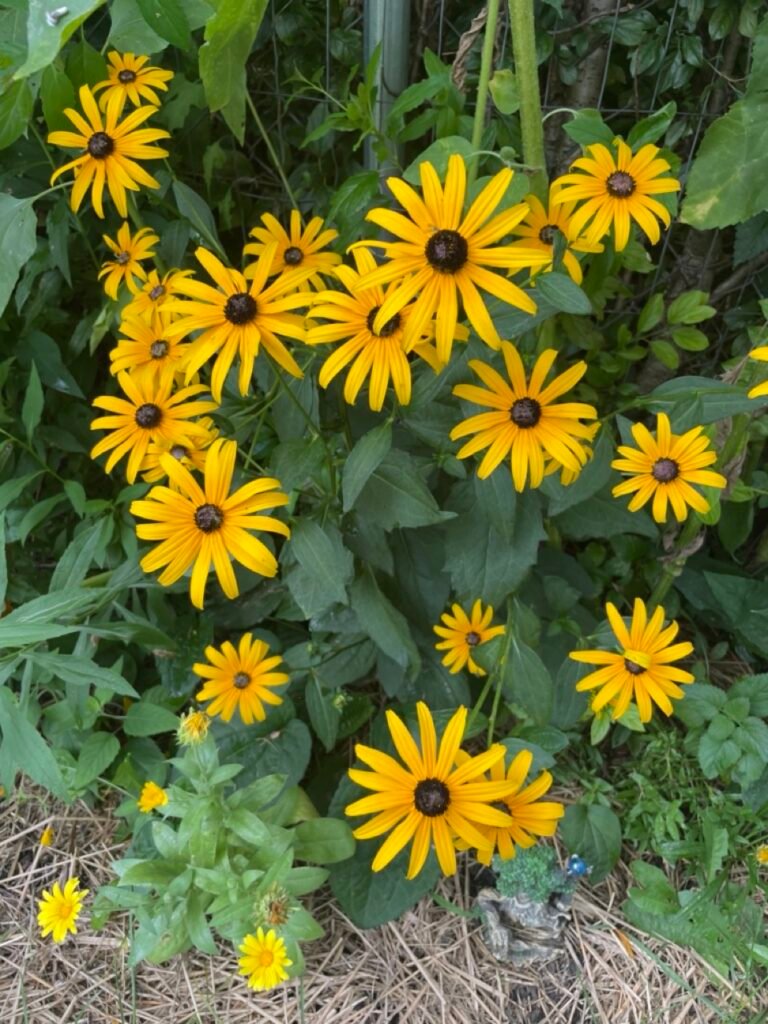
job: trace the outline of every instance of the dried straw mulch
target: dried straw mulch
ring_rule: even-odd
[[[75,870],[91,892],[109,879],[109,860],[119,855],[120,845],[113,841],[114,822],[80,802],[70,807],[50,804],[28,787],[13,799],[0,802],[0,1023],[5,1024],[357,1024],[647,1024],[733,1024],[754,1019],[760,1008],[752,997],[717,978],[695,954],[635,933],[621,918],[619,909],[626,880],[624,869],[596,888],[583,887],[575,902],[574,920],[567,933],[567,950],[553,965],[522,971],[497,963],[483,947],[475,920],[454,915],[427,899],[397,922],[366,932],[354,927],[325,894],[313,907],[326,929],[326,937],[305,947],[308,968],[303,983],[293,982],[269,994],[253,994],[237,976],[233,951],[214,957],[189,953],[161,966],[142,965],[133,972],[126,964],[125,921],[114,921],[98,934],[85,927],[59,947],[40,939],[36,923],[36,898],[42,889]],[[444,897],[466,906],[466,878],[443,883]],[[38,837],[47,823],[57,830],[53,848],[41,848]]]

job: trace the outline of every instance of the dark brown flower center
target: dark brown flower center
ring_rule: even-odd
[[[237,325],[243,325],[251,321],[256,316],[257,310],[257,303],[249,293],[235,293],[228,298],[224,308],[224,316],[231,323]]]
[[[153,359],[159,359],[165,357],[169,350],[169,343],[161,339],[153,341],[150,347],[150,353]]]
[[[304,260],[304,254],[301,249],[296,246],[289,246],[284,253],[284,262],[290,266],[297,266]]]
[[[233,685],[238,689],[243,689],[249,685],[251,681],[250,677],[247,673],[239,672],[234,676]]]
[[[609,176],[606,183],[607,189],[610,195],[619,198],[628,198],[635,191],[636,185],[635,181],[631,175],[623,171],[616,171]]]
[[[515,401],[510,411],[510,417],[514,424],[522,429],[527,429],[536,425],[539,421],[541,417],[541,407],[538,401],[529,397],[525,397]]]
[[[224,521],[224,513],[218,506],[207,503],[196,508],[194,515],[195,524],[203,533],[211,533],[221,528]]]
[[[131,257],[129,252],[125,251],[119,251],[115,257],[115,261],[120,265],[126,265],[130,261]]]
[[[625,657],[624,662],[625,668],[631,675],[639,675],[646,671],[644,667]]]
[[[367,317],[367,326],[370,333],[377,337],[390,337],[400,326],[400,314],[396,313],[390,320],[386,321],[380,331],[376,332],[374,329],[374,322],[380,308],[379,306],[375,306],[369,313]]]
[[[149,293],[149,296],[151,300],[155,301],[166,293],[166,289],[162,284],[158,284],[151,289]]]
[[[431,236],[425,247],[425,256],[432,267],[442,273],[456,273],[466,263],[468,256],[468,246],[466,241],[460,233],[454,230],[443,229],[436,232]]]
[[[110,136],[102,131],[93,134],[89,139],[87,145],[88,152],[94,159],[105,159],[114,149],[114,142]]]
[[[480,643],[481,639],[480,635],[476,631],[471,631],[466,634],[466,643],[471,646],[475,646]]]
[[[187,449],[180,445],[175,445],[170,448],[169,453],[178,461],[183,460],[188,454]]]
[[[679,474],[679,466],[677,462],[669,458],[661,458],[656,461],[653,466],[651,471],[654,479],[661,483],[668,483],[674,480]]]
[[[162,419],[162,411],[155,403],[145,403],[137,408],[135,414],[135,422],[141,427],[145,429],[150,429],[158,426]]]
[[[128,69],[123,69],[118,73],[117,77],[120,82],[125,84],[130,83],[136,80],[137,76],[135,71]]]
[[[450,795],[447,786],[441,781],[434,778],[419,781],[415,789],[414,796],[414,803],[417,810],[427,817],[434,817],[444,814],[450,803]]]
[[[556,225],[546,224],[540,229],[538,237],[544,244],[551,245],[553,244],[556,236],[560,230]]]

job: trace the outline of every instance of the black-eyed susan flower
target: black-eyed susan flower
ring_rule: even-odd
[[[588,368],[585,362],[579,362],[544,386],[544,382],[557,356],[556,350],[548,349],[539,356],[528,381],[520,355],[512,343],[502,342],[502,351],[509,383],[491,366],[479,360],[470,360],[469,365],[489,390],[468,384],[459,385],[452,390],[458,397],[493,410],[470,417],[453,428],[450,435],[452,440],[475,434],[457,453],[458,458],[465,458],[487,448],[478,470],[478,478],[485,479],[509,455],[515,489],[522,492],[529,478],[531,487],[540,487],[545,471],[545,461],[552,460],[578,475],[589,456],[585,445],[595,434],[592,426],[581,423],[580,419],[596,419],[597,413],[593,406],[574,402],[555,404],[555,400],[576,385]]]
[[[351,364],[344,386],[344,398],[350,405],[354,403],[366,379],[370,376],[369,403],[371,410],[380,411],[391,380],[399,404],[408,405],[411,397],[411,368],[407,355],[412,351],[424,358],[434,369],[438,368],[435,350],[423,336],[415,338],[406,345],[405,334],[414,303],[404,307],[377,331],[374,326],[378,311],[396,284],[389,285],[386,291],[379,284],[365,289],[361,284],[361,278],[375,269],[375,262],[368,249],[358,248],[352,253],[357,267],[339,266],[335,272],[348,292],[329,290],[317,294],[305,340],[310,345],[342,342],[325,361],[319,373],[318,382],[324,388],[346,367]],[[331,321],[325,324],[315,324],[316,318]]]
[[[159,807],[164,806],[168,803],[168,796],[166,791],[154,782],[150,780],[144,783],[136,805],[141,813],[149,813]]]
[[[768,379],[752,388],[748,393],[748,398],[756,398],[768,395]],[[750,358],[759,361],[768,362],[768,345],[760,346],[752,350],[749,354]]]
[[[469,616],[458,603],[452,604],[451,613],[442,613],[441,624],[433,627],[434,632],[443,639],[435,644],[435,648],[445,652],[441,661],[453,675],[466,666],[473,675],[482,676],[486,674],[483,668],[474,661],[472,655],[474,650],[494,637],[505,634],[505,626],[491,626],[494,610],[489,604],[484,610],[481,599],[476,599]]]
[[[134,375],[145,375],[157,380],[173,379],[175,375],[184,370],[189,346],[178,337],[168,337],[165,327],[160,320],[153,326],[138,317],[122,319],[119,330],[124,337],[118,338],[118,343],[110,352],[110,372],[116,374],[126,370]]]
[[[78,131],[56,131],[49,134],[48,141],[55,145],[83,151],[81,155],[56,170],[51,177],[51,185],[62,173],[74,168],[75,178],[70,201],[73,212],[78,210],[89,187],[94,210],[99,217],[103,219],[103,193],[105,184],[121,217],[127,217],[126,189],[138,192],[140,184],[150,188],[159,188],[159,183],[145,171],[137,161],[163,158],[169,155],[165,150],[149,144],[158,140],[170,137],[168,131],[138,127],[157,110],[152,106],[140,107],[120,122],[121,100],[116,96],[110,100],[103,119],[91,90],[86,84],[79,89],[80,101],[85,117],[74,109],[66,108],[64,113]]]
[[[71,877],[66,881],[63,890],[58,882],[54,884],[51,890],[44,890],[41,898],[38,902],[37,922],[41,929],[41,937],[45,938],[50,934],[56,944],[64,941],[68,933],[77,934],[76,922],[81,912],[83,900],[88,894],[89,890],[79,888],[80,883],[78,877]]]
[[[689,642],[672,644],[680,628],[675,620],[664,629],[665,611],[658,605],[649,620],[645,602],[636,597],[629,629],[613,603],[606,603],[606,613],[620,651],[588,650],[570,652],[569,657],[576,662],[605,666],[587,675],[576,684],[577,691],[598,690],[590,705],[595,714],[608,705],[612,706],[612,718],[621,718],[634,698],[642,722],[650,721],[654,703],[668,716],[674,712],[671,698],[680,699],[685,695],[678,683],[687,684],[694,681],[693,675],[671,664],[693,653],[693,645]]]
[[[359,744],[355,748],[356,756],[374,771],[349,770],[349,777],[359,785],[375,792],[346,806],[345,813],[351,816],[370,814],[376,815],[353,832],[357,839],[369,839],[391,832],[378,850],[371,865],[374,872],[382,870],[408,843],[412,842],[407,878],[414,878],[422,869],[433,844],[443,873],[449,875],[456,871],[455,836],[477,849],[490,849],[491,842],[478,828],[482,825],[508,826],[510,817],[490,805],[508,794],[513,786],[507,782],[476,781],[478,777],[504,757],[504,747],[500,745],[469,759],[459,768],[454,766],[466,726],[467,709],[461,706],[446,725],[439,746],[431,713],[423,702],[417,702],[421,750],[399,717],[389,709],[386,714],[390,735],[403,765],[387,753]]]
[[[605,145],[597,144],[586,147],[588,155],[574,161],[571,167],[585,173],[570,173],[556,179],[553,186],[556,190],[551,201],[556,204],[584,201],[571,217],[571,229],[579,235],[584,231],[591,242],[599,241],[613,228],[615,251],[622,251],[628,244],[631,220],[638,224],[653,245],[660,239],[659,220],[668,228],[671,221],[669,210],[653,196],[677,192],[681,186],[677,178],[660,176],[671,170],[669,163],[658,155],[661,151],[655,146],[647,143],[635,155],[624,141],[618,138],[613,140],[616,156]]]
[[[203,246],[196,249],[196,256],[218,287],[190,279],[178,281],[177,291],[191,299],[172,299],[167,308],[179,317],[167,328],[176,337],[195,331],[201,332],[191,344],[187,368],[187,381],[210,359],[215,359],[211,375],[211,391],[219,402],[226,376],[236,357],[240,359],[238,383],[240,394],[247,395],[253,372],[253,366],[261,345],[280,366],[293,376],[300,377],[303,373],[277,334],[302,341],[305,336],[304,318],[287,312],[307,305],[305,293],[292,291],[304,280],[300,270],[282,275],[266,285],[277,244],[273,242],[265,247],[254,268],[250,284],[239,271],[228,268]]]
[[[492,844],[492,848],[476,850],[476,858],[481,864],[490,865],[496,849],[503,860],[515,857],[516,847],[528,848],[534,845],[537,837],[554,835],[557,827],[557,822],[563,817],[565,809],[561,803],[539,799],[552,787],[553,778],[550,772],[542,771],[535,780],[525,785],[534,757],[530,750],[521,750],[513,758],[505,774],[505,759],[496,762],[490,769],[490,781],[505,780],[512,785],[511,791],[499,801],[509,812],[512,823],[503,827],[482,825],[477,827]],[[456,762],[460,767],[469,759],[465,751],[459,751]],[[469,848],[461,841],[457,841],[457,849]]]
[[[141,560],[142,569],[148,573],[163,568],[158,580],[164,586],[171,586],[192,566],[189,595],[194,606],[202,610],[207,579],[212,565],[226,596],[231,599],[238,597],[239,589],[232,565],[233,559],[260,576],[273,577],[277,574],[277,562],[273,553],[251,532],[258,530],[290,536],[290,528],[276,518],[261,514],[266,510],[286,505],[289,497],[279,491],[279,481],[271,478],[253,479],[230,494],[237,449],[237,442],[218,439],[211,445],[206,461],[203,487],[181,463],[169,453],[160,457],[160,466],[179,490],[163,486],[154,486],[146,499],[133,501],[130,510],[133,515],[151,522],[137,525],[137,537],[160,543]]]
[[[104,288],[106,294],[116,301],[120,284],[124,282],[133,295],[141,289],[141,282],[146,280],[147,274],[140,261],[154,256],[153,246],[159,241],[158,236],[149,228],[141,228],[132,236],[128,222],[124,222],[118,230],[115,241],[104,234],[103,239],[114,255],[114,259],[105,261],[97,278],[105,277]]]
[[[121,111],[127,100],[137,108],[146,100],[156,108],[161,102],[156,90],[167,91],[169,81],[174,77],[173,72],[154,66],[147,66],[150,58],[146,56],[138,56],[128,52],[121,54],[115,51],[107,53],[108,67],[108,79],[93,86],[93,94],[103,91],[98,103],[104,111],[112,97],[118,96]]]
[[[223,721],[229,722],[237,709],[244,724],[251,724],[255,721],[264,721],[266,717],[265,704],[276,706],[282,703],[282,697],[273,692],[275,687],[279,687],[288,682],[289,677],[284,671],[277,671],[282,662],[279,656],[268,657],[269,647],[263,640],[254,640],[251,633],[246,633],[240,639],[237,650],[230,641],[224,642],[220,650],[212,646],[206,647],[205,654],[210,664],[196,663],[192,670],[205,680],[203,687],[196,695],[197,701],[211,701],[206,710],[208,715],[221,717]]]
[[[203,385],[191,385],[172,394],[173,380],[158,380],[150,376],[134,376],[122,371],[118,376],[118,383],[126,397],[99,396],[91,403],[96,407],[107,411],[110,415],[98,417],[91,424],[91,429],[102,429],[110,431],[92,448],[91,457],[96,458],[105,452],[110,452],[105,468],[108,473],[128,453],[126,476],[129,483],[133,483],[144,461],[150,442],[162,440],[184,446],[190,437],[206,433],[205,428],[194,422],[192,418],[216,409],[218,404],[208,399],[195,398],[208,389]]]
[[[50,847],[53,842],[55,834],[54,830],[51,826],[47,826],[41,834],[39,842],[41,847]]]
[[[545,477],[560,472],[560,483],[564,486],[569,486],[574,483],[580,474],[580,470],[576,472],[569,468],[550,458],[545,460],[545,468],[544,473]],[[600,424],[596,422],[587,425],[587,432],[585,450],[588,462],[592,457],[593,453],[591,445],[600,428]]]
[[[219,432],[210,417],[202,417],[196,424],[205,431],[188,439],[183,445],[164,439],[150,442],[142,467],[142,479],[149,483],[155,483],[164,479],[166,475],[160,463],[161,455],[169,454],[179,461],[188,469],[204,472],[206,459],[210,446],[217,437]],[[172,489],[176,489],[174,482],[169,479],[168,484]]]
[[[323,220],[319,217],[312,218],[306,228],[302,229],[300,211],[291,210],[288,232],[273,215],[266,213],[261,216],[263,226],[254,227],[249,234],[257,240],[246,245],[243,250],[244,256],[261,256],[267,246],[277,243],[268,276],[301,271],[306,284],[318,291],[326,286],[320,274],[332,275],[335,267],[341,263],[341,257],[326,248],[339,234],[333,229],[323,229]],[[248,279],[255,273],[258,263],[245,267],[244,276]]]
[[[406,346],[422,336],[433,317],[439,361],[447,365],[455,336],[460,295],[465,313],[479,337],[493,348],[498,348],[501,340],[480,294],[481,290],[531,314],[537,309],[529,294],[493,270],[508,270],[547,264],[546,253],[496,244],[524,218],[529,208],[522,202],[492,218],[514,175],[510,169],[502,169],[486,185],[463,216],[466,191],[466,167],[463,157],[453,154],[449,160],[444,191],[433,165],[424,160],[420,165],[421,195],[400,178],[389,177],[387,184],[408,215],[381,208],[372,209],[365,217],[400,239],[394,242],[367,240],[359,244],[383,249],[387,262],[364,277],[360,286],[367,288],[397,282],[378,312],[373,327],[380,332],[409,302],[415,304],[403,334]]]
[[[527,252],[532,250],[549,256],[549,262],[544,265],[538,264],[530,268],[532,273],[552,271],[556,239],[561,236],[563,248],[562,257],[564,268],[575,283],[582,284],[583,272],[575,253],[600,253],[605,248],[597,242],[590,242],[585,235],[576,233],[573,229],[571,217],[576,206],[575,202],[558,205],[553,202],[554,185],[550,190],[547,209],[534,193],[524,197],[529,209],[525,217],[511,232],[519,241],[511,243],[512,248],[517,247]]]
[[[240,967],[239,974],[247,977],[247,986],[260,992],[274,988],[290,977],[286,969],[294,964],[288,957],[284,942],[272,928],[266,932],[260,926],[254,934],[247,934],[238,949],[244,955],[237,960]]]
[[[174,314],[167,307],[168,302],[179,295],[178,285],[184,278],[191,277],[193,272],[189,270],[172,269],[160,276],[156,270],[150,271],[144,284],[129,303],[123,308],[122,315],[124,319],[140,318],[156,329],[162,329],[175,319]]]
[[[177,742],[183,746],[194,746],[203,742],[207,736],[210,725],[210,719],[202,712],[198,710],[191,710],[181,716],[180,722],[177,732]]]
[[[715,463],[718,457],[700,425],[681,435],[673,434],[668,416],[661,412],[657,418],[657,429],[655,438],[643,424],[632,425],[632,435],[639,448],[619,445],[618,452],[623,457],[612,461],[611,466],[631,477],[613,488],[612,494],[616,497],[633,493],[628,509],[636,512],[652,499],[652,515],[658,523],[666,522],[669,503],[679,523],[687,518],[688,506],[705,515],[710,509],[709,501],[691,485],[695,484],[723,489],[728,483],[724,476],[707,468]]]

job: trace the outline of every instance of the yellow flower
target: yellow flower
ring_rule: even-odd
[[[189,400],[207,390],[204,385],[195,385],[184,388],[172,394],[173,381],[169,379],[157,381],[150,377],[134,377],[125,371],[118,374],[118,382],[127,399],[111,396],[98,396],[91,404],[111,414],[99,417],[91,423],[91,429],[105,429],[110,432],[92,448],[91,458],[95,458],[107,451],[111,451],[105,466],[107,473],[129,452],[126,474],[129,483],[133,483],[144,461],[150,442],[162,440],[185,446],[189,438],[206,434],[206,429],[202,425],[192,422],[190,418],[217,409],[216,403],[209,400]]]
[[[68,932],[77,934],[76,922],[82,909],[82,903],[89,890],[79,890],[79,878],[73,877],[66,881],[63,891],[58,883],[54,884],[51,891],[44,890],[41,898],[38,902],[38,912],[37,920],[41,930],[41,937],[45,939],[50,933],[54,942],[59,943],[63,942]]]
[[[194,301],[173,299],[167,307],[180,317],[168,328],[176,337],[200,330],[200,334],[191,342],[187,371],[187,381],[210,359],[215,357],[211,378],[211,391],[219,402],[225,378],[236,357],[240,358],[238,385],[242,396],[248,392],[253,371],[253,366],[261,344],[280,366],[295,377],[302,377],[302,371],[276,334],[304,341],[305,331],[303,318],[285,311],[306,305],[306,293],[287,294],[305,279],[300,270],[282,275],[266,286],[277,243],[273,242],[265,247],[254,268],[250,285],[239,271],[228,268],[210,252],[201,246],[196,251],[196,257],[213,279],[218,288],[193,280],[179,281],[177,290]]]
[[[373,872],[382,870],[412,840],[407,878],[412,879],[421,871],[433,842],[442,872],[450,876],[456,869],[454,838],[458,836],[470,846],[485,850],[490,848],[490,842],[478,827],[482,825],[508,826],[509,816],[491,806],[493,802],[507,795],[513,787],[507,782],[476,781],[477,777],[504,757],[504,746],[496,745],[484,753],[471,758],[460,768],[454,767],[466,725],[467,709],[461,706],[447,724],[438,748],[434,723],[430,711],[423,702],[417,702],[421,750],[399,717],[391,709],[385,713],[394,745],[405,767],[388,754],[357,743],[355,749],[357,757],[372,768],[373,772],[350,769],[349,776],[356,784],[375,792],[346,806],[345,813],[351,816],[374,813],[374,817],[353,832],[357,839],[369,839],[391,832],[372,861]]]
[[[768,844],[764,844],[759,846],[755,853],[755,858],[758,864],[762,866],[768,865]]]
[[[141,288],[136,279],[146,280],[147,274],[139,262],[155,255],[151,247],[159,241],[158,236],[149,228],[142,228],[132,237],[129,224],[125,221],[118,230],[115,241],[103,234],[104,243],[114,252],[115,259],[104,263],[98,275],[99,279],[106,276],[104,283],[104,290],[109,297],[116,300],[120,283],[124,281],[131,293],[136,294]]]
[[[269,212],[260,216],[264,226],[252,228],[249,235],[258,241],[245,245],[243,254],[260,256],[268,246],[277,243],[268,276],[302,271],[302,280],[317,291],[325,287],[321,274],[331,275],[337,265],[341,263],[341,257],[336,253],[323,251],[339,234],[333,229],[322,230],[324,221],[319,217],[312,218],[306,229],[302,231],[300,211],[291,210],[289,232]],[[258,263],[245,267],[244,276],[249,279],[256,271]]]
[[[202,610],[206,584],[212,562],[225,596],[231,599],[238,597],[239,589],[231,562],[232,557],[252,572],[272,578],[277,574],[277,560],[265,544],[248,531],[260,530],[290,536],[289,528],[274,517],[261,514],[264,510],[286,505],[289,497],[279,491],[279,480],[268,478],[252,480],[230,494],[237,450],[237,442],[218,439],[210,447],[205,467],[204,486],[200,485],[186,468],[170,454],[160,456],[160,466],[177,487],[178,492],[164,486],[155,486],[144,500],[132,501],[130,514],[152,522],[136,526],[139,539],[158,541],[157,546],[141,560],[142,570],[149,572],[165,567],[158,580],[162,586],[171,586],[193,565],[190,583],[190,597],[194,606]]]
[[[147,781],[144,785],[142,789],[137,803],[139,811],[143,813],[149,813],[158,807],[165,806],[168,802],[168,795],[164,789],[152,781]]]
[[[531,767],[533,756],[531,750],[523,750],[515,755],[506,773],[504,759],[498,761],[490,768],[490,781],[500,781],[505,780],[513,786],[512,790],[498,802],[505,804],[513,822],[505,827],[491,826],[479,826],[479,830],[492,844],[491,849],[476,850],[476,858],[481,864],[490,865],[496,848],[502,859],[510,859],[516,855],[516,846],[527,848],[535,845],[535,836],[553,836],[556,830],[558,820],[564,816],[565,807],[557,802],[549,802],[539,800],[551,787],[553,779],[548,771],[542,771],[535,780],[523,788]],[[460,766],[468,761],[468,755],[460,750],[456,762]],[[467,849],[467,845],[459,840],[457,844],[457,849]]]
[[[210,726],[210,720],[203,712],[196,710],[191,710],[182,716],[177,732],[177,739],[180,745],[197,745],[205,740]]]
[[[604,248],[601,244],[589,241],[586,236],[577,234],[573,229],[571,219],[576,203],[557,205],[553,200],[555,189],[553,185],[550,189],[547,210],[535,194],[526,195],[525,200],[530,209],[525,218],[510,232],[514,235],[520,237],[521,241],[510,243],[514,247],[545,254],[549,257],[549,262],[542,267],[539,263],[531,267],[532,273],[549,271],[553,270],[554,244],[558,234],[564,238],[563,264],[568,274],[576,284],[581,284],[583,279],[582,269],[574,253],[601,253]]]
[[[586,372],[586,362],[579,362],[544,387],[544,383],[557,355],[556,350],[548,349],[539,356],[528,382],[518,350],[508,342],[502,342],[502,351],[509,380],[509,385],[494,368],[479,360],[470,360],[469,365],[490,390],[467,384],[456,386],[452,392],[459,397],[494,410],[467,418],[452,429],[450,436],[453,440],[472,434],[477,435],[459,450],[457,458],[465,458],[487,448],[478,470],[478,477],[485,480],[509,454],[515,489],[522,492],[530,475],[530,487],[540,487],[545,471],[545,460],[551,460],[578,475],[589,456],[584,441],[594,437],[593,427],[580,422],[580,418],[593,419],[598,415],[593,406],[581,403],[553,404],[554,400],[572,388]]]
[[[230,641],[225,642],[219,650],[210,645],[204,650],[210,664],[196,663],[192,670],[206,680],[202,689],[195,695],[198,701],[213,701],[206,710],[209,716],[220,715],[223,721],[229,722],[237,709],[244,724],[252,724],[254,720],[264,721],[266,717],[264,703],[275,706],[282,703],[282,698],[273,692],[271,688],[283,685],[290,679],[285,672],[275,671],[281,663],[280,656],[266,657],[270,647],[260,639],[253,640],[252,633],[246,633],[240,639],[237,651]]]
[[[55,834],[54,830],[51,826],[47,826],[42,833],[39,841],[41,847],[50,847],[53,842]]]
[[[660,149],[648,143],[633,156],[631,149],[622,139],[612,140],[617,152],[616,158],[606,146],[599,144],[586,147],[589,155],[575,160],[572,166],[586,173],[571,173],[558,178],[552,186],[558,188],[551,200],[556,204],[587,200],[571,217],[571,229],[579,235],[591,220],[585,236],[592,243],[597,242],[613,228],[615,250],[622,251],[628,243],[631,219],[635,220],[653,245],[659,241],[660,232],[656,217],[668,227],[671,221],[669,211],[652,196],[677,192],[681,186],[676,178],[658,176],[670,170],[669,162],[658,156]]]
[[[164,274],[162,280],[156,270],[151,270],[142,288],[123,309],[122,314],[124,319],[140,318],[150,325],[153,329],[162,330],[175,319],[174,315],[167,307],[169,300],[179,294],[178,283],[193,274],[191,270],[172,269]]]
[[[165,479],[166,475],[160,463],[161,455],[170,454],[189,470],[204,471],[209,447],[220,433],[210,417],[204,417],[196,422],[206,432],[189,439],[184,445],[176,444],[166,439],[150,442],[142,467],[144,471],[142,475],[143,480],[149,483],[155,483]],[[174,490],[179,488],[171,479],[167,484]]]
[[[189,347],[177,337],[171,338],[167,336],[166,327],[159,322],[154,326],[137,317],[121,320],[120,333],[128,337],[118,339],[118,343],[110,353],[110,371],[113,375],[123,371],[130,371],[135,379],[140,373],[157,382],[173,379],[175,375],[184,369]]]
[[[672,434],[668,416],[662,413],[657,416],[657,430],[655,439],[643,424],[632,425],[632,433],[639,449],[620,445],[618,451],[622,458],[614,460],[611,466],[632,476],[613,488],[612,495],[617,497],[635,492],[628,506],[630,511],[638,511],[653,497],[652,512],[656,522],[666,522],[668,502],[680,523],[688,516],[688,506],[701,513],[707,513],[711,505],[691,484],[722,488],[727,485],[726,477],[706,468],[717,461],[718,454],[709,448],[709,438],[702,436],[703,426],[698,426],[681,435]]]
[[[289,978],[286,968],[294,964],[288,957],[284,941],[271,928],[266,934],[260,926],[255,935],[247,933],[238,949],[244,955],[237,960],[240,967],[239,974],[248,977],[247,986],[259,991],[272,989]]]
[[[353,405],[366,378],[370,375],[369,404],[372,411],[381,411],[391,378],[399,404],[408,405],[411,397],[411,368],[407,356],[412,350],[436,369],[434,349],[423,337],[414,338],[407,346],[404,340],[408,322],[414,307],[412,303],[404,307],[377,331],[373,328],[377,313],[389,293],[397,286],[393,283],[386,291],[380,286],[362,288],[361,278],[375,269],[375,262],[368,249],[358,248],[352,253],[358,270],[345,266],[337,267],[336,274],[350,293],[329,290],[318,293],[311,313],[312,319],[321,318],[333,322],[320,325],[310,324],[305,341],[310,345],[343,341],[325,361],[318,377],[319,384],[324,388],[346,367],[352,362],[344,387],[344,400]]]
[[[768,395],[768,379],[752,388],[748,393],[748,398],[756,398]],[[749,353],[750,358],[759,361],[768,362],[768,345],[757,347]]]
[[[435,332],[439,361],[447,365],[455,335],[460,295],[465,313],[479,337],[496,350],[501,340],[478,289],[533,314],[537,305],[523,290],[487,267],[509,270],[546,264],[548,255],[518,247],[494,245],[525,217],[529,207],[522,202],[488,220],[505,195],[514,173],[506,168],[496,174],[472,203],[462,218],[466,192],[466,167],[463,157],[453,154],[449,160],[444,192],[434,167],[425,160],[419,166],[422,197],[401,178],[389,177],[386,184],[409,216],[380,208],[372,209],[365,217],[400,239],[394,242],[365,241],[358,244],[382,248],[388,259],[384,265],[365,275],[360,284],[365,289],[395,281],[397,285],[388,295],[377,314],[373,326],[379,332],[407,305],[416,299],[403,338],[407,346],[418,340],[436,314]]]
[[[93,209],[100,218],[104,217],[102,198],[105,183],[119,213],[123,218],[127,217],[126,189],[138,191],[140,185],[158,189],[160,184],[141,167],[137,160],[159,159],[168,156],[167,151],[148,144],[154,141],[170,137],[168,132],[160,129],[137,128],[157,110],[152,106],[141,107],[119,122],[122,104],[119,96],[113,96],[109,103],[103,120],[89,86],[85,85],[80,88],[80,102],[87,120],[76,110],[68,108],[63,111],[78,131],[56,131],[49,134],[48,141],[54,145],[83,150],[81,155],[56,170],[51,178],[51,184],[65,171],[75,168],[75,178],[70,201],[72,210],[77,212],[90,185]]]
[[[471,673],[480,677],[487,674],[472,658],[473,650],[496,636],[503,635],[505,631],[505,626],[490,626],[493,615],[493,609],[489,604],[483,612],[481,599],[476,599],[469,617],[457,602],[452,605],[452,614],[444,613],[441,617],[442,625],[433,626],[433,631],[443,639],[434,645],[436,649],[447,651],[441,661],[455,675],[466,665]]]
[[[606,603],[606,613],[620,650],[616,652],[597,650],[574,651],[568,655],[572,660],[604,667],[587,675],[577,683],[576,690],[583,691],[599,688],[591,706],[595,714],[609,704],[613,707],[612,718],[617,719],[624,714],[634,697],[642,723],[651,720],[653,702],[667,715],[674,713],[671,698],[680,699],[685,695],[677,683],[688,684],[694,681],[693,675],[670,664],[691,654],[694,646],[689,642],[672,644],[680,628],[675,620],[663,629],[665,614],[663,607],[657,606],[649,621],[645,603],[636,597],[629,630],[613,604]]]
[[[144,99],[157,108],[160,104],[160,99],[154,90],[168,91],[167,83],[174,77],[173,72],[152,66],[146,66],[150,58],[146,56],[137,56],[127,52],[122,55],[115,51],[110,51],[107,56],[109,62],[108,73],[108,80],[98,83],[93,89],[94,94],[105,89],[98,103],[103,111],[114,95],[120,99],[119,109],[122,110],[126,100],[130,101],[135,107],[139,107]]]

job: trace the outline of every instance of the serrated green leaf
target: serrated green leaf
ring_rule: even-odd
[[[15,698],[7,687],[0,686],[0,728],[3,734],[0,746],[0,778],[9,793],[13,789],[15,773],[20,770],[59,799],[66,800],[68,795],[59,767],[48,745],[18,706]]]
[[[120,744],[117,738],[113,734],[104,732],[94,732],[88,736],[80,749],[72,784],[75,790],[83,789],[102,774],[114,760],[120,751]]]
[[[361,437],[355,444],[345,462],[342,475],[343,507],[345,513],[353,507],[358,496],[372,474],[376,470],[391,448],[392,432],[390,423],[383,423]]]
[[[37,223],[31,199],[17,199],[5,193],[0,193],[0,315],[4,311],[21,270],[36,250],[36,231]]]
[[[123,722],[123,728],[126,735],[144,737],[177,730],[179,723],[178,716],[166,708],[146,700],[142,700],[130,706]]]

